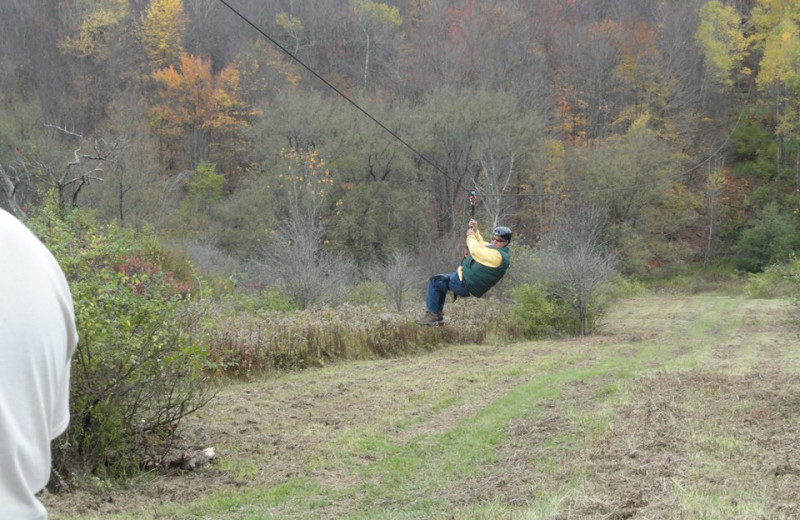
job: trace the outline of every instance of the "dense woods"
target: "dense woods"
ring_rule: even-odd
[[[429,275],[451,269],[460,258],[473,189],[479,193],[475,216],[484,232],[501,223],[514,229],[512,270],[495,292],[517,297],[515,312],[493,315],[495,333],[533,337],[547,331],[588,334],[599,310],[597,291],[619,272],[629,280],[692,267],[758,272],[790,261],[800,246],[797,218],[800,177],[800,6],[788,0],[387,0],[190,0],[3,0],[0,9],[0,205],[27,221],[62,259],[83,254],[65,266],[77,299],[114,295],[108,306],[76,306],[85,358],[111,363],[102,373],[136,373],[137,353],[107,356],[122,344],[167,357],[153,358],[152,371],[168,369],[176,381],[203,379],[211,372],[249,372],[255,359],[267,365],[306,365],[328,354],[321,338],[334,338],[338,349],[382,354],[406,347],[411,338],[427,345],[440,339],[388,318],[344,316],[365,326],[320,330],[304,323],[288,326],[281,317],[253,317],[258,310],[291,311],[313,322],[305,311],[327,303],[370,303],[378,292],[395,313],[408,308],[408,297]],[[158,463],[171,446],[176,421],[207,401],[205,392],[173,393],[148,412],[148,425],[122,446],[136,450],[147,436],[158,438]],[[307,335],[270,362],[248,341],[285,347],[284,337],[269,343],[268,323]],[[142,424],[139,402],[112,405],[125,412],[99,432],[128,431],[119,424]],[[108,414],[89,399],[80,425],[97,424]],[[81,388],[90,394],[99,386],[88,360]],[[215,319],[204,321],[198,299],[217,303]],[[109,466],[109,450],[97,449],[90,469]],[[469,306],[470,326],[489,310]],[[129,387],[148,388],[148,373]],[[142,322],[125,321],[133,308]],[[470,329],[470,341],[486,333]]]
[[[164,242],[187,251],[197,262],[221,257],[266,284],[277,275],[265,266],[277,255],[305,255],[287,248],[286,233],[304,237],[302,246],[346,262],[357,272],[388,261],[397,253],[423,257],[452,233],[461,234],[469,210],[468,191],[476,187],[480,195],[478,218],[485,228],[500,222],[510,225],[524,243],[535,245],[575,208],[593,206],[625,274],[641,274],[673,265],[734,260],[737,266],[757,271],[796,247],[795,216],[800,179],[799,77],[797,71],[800,9],[789,1],[745,1],[535,0],[531,1],[335,0],[325,2],[181,0],[11,1],[0,4],[2,50],[0,154],[2,205],[21,215],[35,210],[49,190],[56,190],[64,207],[94,208],[102,220],[137,230],[150,225]],[[761,228],[788,233],[772,251],[753,230]],[[357,107],[387,127],[385,131]]]

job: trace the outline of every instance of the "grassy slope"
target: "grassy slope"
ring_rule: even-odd
[[[604,333],[591,338],[506,345],[452,347],[418,357],[346,364],[223,388],[218,399],[192,421],[198,447],[215,446],[219,462],[185,475],[139,482],[131,489],[44,498],[53,518],[376,519],[452,518],[456,519],[723,518],[800,518],[800,444],[800,356],[796,310],[786,302],[711,295],[691,296],[650,296],[625,302],[608,317]]]

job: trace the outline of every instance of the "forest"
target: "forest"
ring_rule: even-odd
[[[244,330],[268,344],[264,330],[284,330],[288,336],[273,338],[275,346],[294,344],[291,334],[306,335],[304,354],[282,352],[270,366],[304,365],[354,349],[341,327],[332,331],[334,349],[281,315],[254,318],[256,310],[297,311],[295,318],[328,305],[368,303],[380,291],[396,312],[421,303],[421,284],[434,273],[452,270],[460,259],[467,222],[473,214],[485,234],[498,224],[514,230],[512,273],[494,296],[517,290],[516,333],[534,337],[548,319],[560,317],[552,301],[568,302],[581,322],[560,331],[591,333],[596,289],[617,275],[637,281],[689,269],[753,274],[791,261],[800,246],[798,219],[800,179],[800,5],[791,0],[387,0],[3,0],[0,9],[0,205],[28,223],[54,251],[71,279],[82,340],[77,363],[90,367],[108,353],[108,365],[122,374],[138,350],[171,345],[168,361],[197,359],[180,365],[195,378],[210,371],[248,373],[264,359],[235,335]],[[191,383],[152,407],[152,429],[170,438],[172,425],[207,401]],[[383,329],[358,336],[358,348],[385,356],[411,336],[425,345],[438,339],[410,328],[392,336]],[[195,296],[218,302],[231,297],[235,312],[209,320],[202,308],[184,305]],[[460,308],[473,321],[492,318],[488,306]],[[140,405],[109,428],[142,422]],[[88,399],[80,412],[99,419],[113,412],[99,409]],[[101,384],[88,375],[75,394],[88,396]],[[98,449],[96,467],[109,466],[109,450]],[[196,345],[218,346],[209,361]],[[151,359],[153,373],[163,373],[163,360]],[[468,340],[477,342],[485,332],[469,329]],[[124,348],[110,354],[113,342],[127,341]],[[102,445],[87,436],[85,450]],[[536,280],[555,282],[544,288],[534,287]]]
[[[54,190],[62,207],[96,210],[99,220],[132,229],[150,229],[163,241],[186,252],[197,265],[229,275],[246,272],[251,283],[264,285],[286,274],[274,267],[276,257],[324,256],[351,278],[402,255],[439,269],[433,254],[454,235],[456,252],[469,212],[469,190],[480,193],[476,215],[484,230],[500,223],[512,227],[519,242],[534,246],[577,208],[591,208],[623,274],[641,275],[673,266],[722,262],[757,271],[799,246],[795,223],[800,176],[800,76],[797,70],[800,9],[789,1],[517,0],[278,1],[164,0],[8,0],[0,6],[2,49],[0,156],[1,205],[21,215],[34,210]]]

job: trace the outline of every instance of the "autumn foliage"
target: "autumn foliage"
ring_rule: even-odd
[[[175,166],[191,167],[202,161],[216,162],[231,165],[236,163],[235,153],[244,143],[243,130],[256,113],[240,99],[239,72],[235,66],[230,65],[213,74],[210,60],[181,52],[179,66],[170,66],[154,71],[153,76],[160,88],[151,112],[154,129],[161,138],[163,152]]]

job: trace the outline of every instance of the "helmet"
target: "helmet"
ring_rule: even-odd
[[[505,226],[500,226],[495,228],[493,232],[493,236],[497,236],[509,242],[510,242],[512,237],[512,233],[511,229]]]

